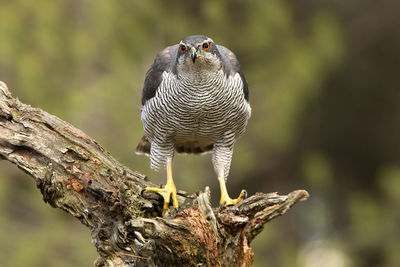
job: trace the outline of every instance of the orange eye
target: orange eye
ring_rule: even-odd
[[[181,53],[184,53],[186,51],[186,47],[184,45],[180,45],[180,48],[179,49]]]
[[[204,51],[205,50],[209,50],[210,46],[209,43],[204,43],[203,46]]]

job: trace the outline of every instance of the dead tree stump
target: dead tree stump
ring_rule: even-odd
[[[93,243],[97,249],[99,256],[95,262],[95,266],[237,266],[247,266],[252,264],[253,256],[250,244],[257,234],[261,232],[265,223],[283,214],[297,202],[307,199],[308,193],[303,190],[297,190],[285,195],[274,193],[257,193],[235,206],[225,208],[222,212],[210,206],[210,189],[194,194],[178,191],[178,198],[181,210],[177,213],[171,208],[164,218],[160,217],[162,205],[162,197],[148,192],[143,197],[140,192],[147,186],[155,186],[143,175],[124,166],[116,160],[95,141],[80,130],[43,110],[29,106],[12,97],[6,85],[0,81],[0,159],[8,160],[33,177],[46,202],[55,208],[61,208],[78,219],[90,229]]]

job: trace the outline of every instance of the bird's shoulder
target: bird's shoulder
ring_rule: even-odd
[[[167,47],[157,54],[153,63],[147,72],[146,75],[143,87],[142,96],[142,106],[150,99],[155,96],[157,90],[162,81],[162,75],[164,71],[173,71],[172,66],[177,54],[178,45],[175,45]]]
[[[243,84],[243,91],[246,101],[249,101],[249,89],[247,81],[243,72],[240,67],[240,64],[235,54],[229,49],[224,46],[220,45],[217,45],[218,50],[221,56],[221,57],[223,64],[223,69],[226,75],[234,75],[237,73],[239,74]]]

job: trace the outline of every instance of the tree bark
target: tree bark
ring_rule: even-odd
[[[61,208],[78,219],[90,229],[93,243],[100,255],[93,265],[98,266],[242,266],[252,265],[253,253],[249,245],[257,234],[261,232],[265,223],[283,214],[297,202],[307,199],[308,193],[303,190],[294,191],[285,196],[274,193],[257,193],[235,206],[226,208],[221,211],[210,206],[210,191],[207,186],[203,192],[191,194],[181,191],[177,192],[181,211],[176,212],[171,208],[164,217],[160,217],[162,206],[162,198],[156,194],[140,192],[147,186],[155,186],[143,175],[124,166],[116,160],[95,141],[80,130],[43,110],[29,106],[12,97],[6,85],[0,81],[0,159],[8,160],[33,177],[46,202],[55,208]]]

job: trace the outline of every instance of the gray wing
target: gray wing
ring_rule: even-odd
[[[161,83],[162,79],[162,73],[165,71],[172,71],[172,65],[177,55],[178,44],[173,46],[170,46],[161,51],[156,57],[153,63],[147,72],[146,75],[143,87],[142,96],[142,106],[150,99],[155,96],[157,89]]]
[[[224,61],[224,66],[223,66],[225,74],[228,75],[239,73],[243,83],[243,91],[246,101],[249,101],[249,91],[248,84],[245,77],[243,72],[241,71],[239,62],[233,52],[227,48],[221,45],[217,45],[218,51],[220,52],[223,63]]]

